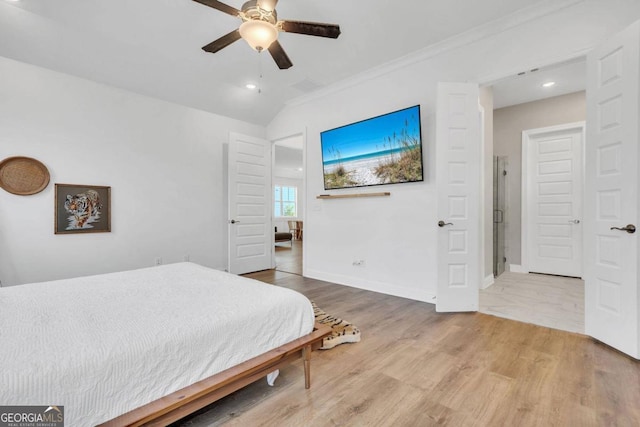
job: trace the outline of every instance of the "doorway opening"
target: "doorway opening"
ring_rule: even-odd
[[[523,164],[522,133],[528,130],[586,121],[586,58],[582,57],[561,63],[529,70],[491,84],[493,103],[493,180],[486,180],[486,191],[493,191],[493,264],[493,268],[494,284],[480,291],[480,312],[574,332],[584,333],[584,282],[579,279],[528,273],[527,253],[523,249],[523,235],[527,236],[530,227],[539,228],[539,221],[532,225],[521,201],[526,195],[523,178],[527,166]],[[562,172],[552,168],[567,164],[559,159],[551,159],[543,165],[551,175]],[[567,221],[566,226],[558,224],[546,227],[543,232],[567,232],[566,228],[572,226]],[[552,184],[547,189],[558,189],[563,185]],[[545,254],[554,257],[553,251]]]
[[[304,134],[299,134],[276,140],[273,144],[272,190],[273,194],[272,225],[277,237],[274,244],[274,264],[276,271],[302,275],[303,269],[304,198],[305,194],[304,153]]]

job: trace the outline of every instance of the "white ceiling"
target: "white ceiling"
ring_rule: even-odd
[[[516,75],[492,84],[494,105],[495,109],[506,107],[523,103],[585,90],[586,84],[586,57],[581,57],[573,60],[537,69],[521,71],[522,75]],[[556,82],[552,87],[543,87],[542,85],[548,82]]]
[[[354,1],[332,0],[281,0],[277,5],[278,17],[282,19],[335,23],[341,25],[342,35],[336,40],[281,32],[279,40],[295,66],[288,70],[279,70],[267,53],[257,54],[242,39],[216,54],[204,53],[201,47],[238,27],[239,19],[189,0],[23,0],[16,2],[0,1],[0,20],[5,14],[3,25],[12,25],[11,36],[0,42],[0,55],[184,105],[262,125],[268,124],[287,101],[361,73],[471,29],[508,16],[519,10],[550,2],[543,0],[410,0],[399,2],[384,0]],[[257,82],[261,88],[261,93],[244,88],[247,82]],[[240,9],[244,0],[227,0],[227,4]]]

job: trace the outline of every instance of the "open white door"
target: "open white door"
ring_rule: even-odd
[[[271,143],[266,140],[230,132],[228,160],[229,252],[228,268],[231,273],[240,274],[272,268],[273,232],[271,225],[271,207],[272,203],[271,176]]]
[[[640,35],[640,21],[616,35],[589,54],[587,64],[587,108],[585,224],[585,329],[587,334],[635,358],[640,359],[638,271],[638,234],[632,232],[638,223],[638,155],[640,99],[639,89]]]
[[[438,203],[439,234],[438,239],[438,278],[436,308],[437,312],[468,311],[477,311],[481,280],[480,265],[480,198],[481,184],[480,163],[482,159],[481,146],[479,100],[478,84],[456,83],[439,83],[438,90],[436,128],[436,139]]]

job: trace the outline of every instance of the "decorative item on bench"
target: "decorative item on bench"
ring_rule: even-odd
[[[314,312],[315,320],[317,323],[329,325],[332,329],[332,334],[323,339],[321,350],[322,349],[330,349],[340,344],[347,343],[355,343],[360,341],[361,337],[359,328],[342,319],[329,315],[317,306],[314,301],[311,301]]]
[[[44,164],[37,160],[29,157],[18,156],[6,158],[0,162],[0,187],[10,193],[18,195],[30,195],[38,193],[45,189],[49,183],[50,177],[48,170]]]
[[[292,240],[293,236],[292,233],[288,232],[278,232],[278,230],[276,226],[275,229],[275,243],[287,242],[288,241],[291,245],[292,247]]]

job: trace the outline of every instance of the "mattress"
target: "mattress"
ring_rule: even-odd
[[[24,285],[0,289],[0,405],[64,405],[66,426],[89,426],[103,422],[309,333],[313,330],[314,319],[312,307],[308,299],[296,292],[189,263],[181,263],[125,272]]]

